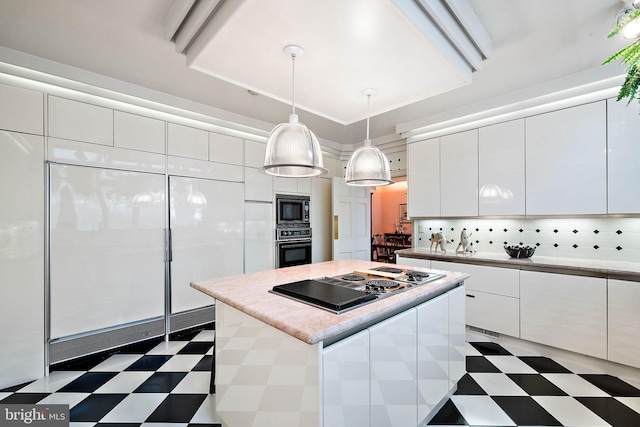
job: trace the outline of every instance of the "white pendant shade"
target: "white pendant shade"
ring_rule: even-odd
[[[268,138],[263,169],[267,174],[283,177],[310,177],[322,175],[328,172],[328,169],[324,168],[321,150],[317,138],[307,126],[298,121],[298,117],[295,113],[295,57],[304,51],[299,46],[291,45],[284,48],[285,53],[290,54],[292,58],[292,113],[289,117],[289,122],[277,125],[271,132]]]
[[[364,142],[364,146],[354,151],[347,165],[345,177],[346,183],[353,186],[382,186],[395,183],[391,179],[389,163],[385,155],[376,147],[371,145],[371,141],[369,138],[369,117],[367,117],[367,138]],[[372,89],[367,89],[363,92],[368,98],[368,103],[371,95],[376,91]]]

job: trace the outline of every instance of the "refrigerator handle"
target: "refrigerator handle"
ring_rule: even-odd
[[[171,229],[165,229],[165,260],[171,263],[172,259],[172,236]]]

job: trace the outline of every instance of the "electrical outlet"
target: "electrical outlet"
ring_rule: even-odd
[[[419,225],[418,228],[418,232],[420,233],[424,233],[424,227],[423,225]]]

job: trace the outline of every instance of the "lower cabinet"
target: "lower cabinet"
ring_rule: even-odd
[[[609,279],[608,284],[608,357],[610,361],[640,368],[640,310],[640,283]]]
[[[465,372],[465,293],[463,285],[444,294],[374,325],[362,331],[331,345],[323,350],[323,421],[325,427],[416,426],[425,419],[452,390]]]
[[[415,267],[427,268],[427,269],[431,268],[431,261],[422,259],[414,258],[402,257],[401,255],[397,255],[396,263],[400,265],[410,266]]]
[[[513,269],[437,261],[431,261],[431,267],[436,269],[468,273],[471,277],[465,281],[466,293],[466,324],[479,328],[515,337],[520,337],[520,301],[519,270]]]
[[[607,279],[539,272],[520,271],[520,291],[521,338],[540,343],[600,358],[607,359]]]

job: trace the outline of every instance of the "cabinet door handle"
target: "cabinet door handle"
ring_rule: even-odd
[[[475,298],[475,295],[466,294],[466,297],[473,298]]]
[[[338,240],[339,238],[339,219],[338,215],[334,215],[333,221],[334,233],[334,240]]]

